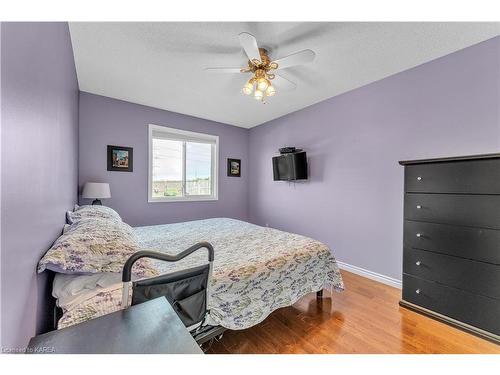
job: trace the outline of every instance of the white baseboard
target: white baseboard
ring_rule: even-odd
[[[402,287],[402,281],[391,277],[374,272],[360,267],[348,264],[343,262],[337,261],[339,268],[373,280],[383,283],[387,285],[401,289]]]

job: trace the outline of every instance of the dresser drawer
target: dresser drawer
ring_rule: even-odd
[[[405,220],[404,225],[404,246],[410,248],[427,250],[439,253],[471,259],[500,265],[500,230],[448,225]]]
[[[500,159],[487,159],[463,161],[448,162],[408,165],[405,168],[405,191],[410,192],[449,193],[499,194],[500,194]]]
[[[426,194],[406,193],[405,198],[404,207],[405,219],[438,223],[500,229],[500,195],[468,195],[446,194]]]
[[[481,262],[420,250],[405,248],[404,251],[403,272],[426,280],[435,281],[442,284],[500,300],[500,266],[487,263]]]
[[[474,294],[457,289],[403,274],[403,299],[406,301],[433,311],[492,333],[496,335],[500,335],[500,301],[498,300]]]

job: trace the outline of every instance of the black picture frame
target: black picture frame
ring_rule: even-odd
[[[241,159],[237,159],[229,158],[227,160],[227,176],[234,177],[241,177]],[[237,166],[236,166],[232,163],[236,163]]]
[[[118,146],[112,145],[107,145],[107,171],[129,172],[133,172],[133,148],[131,147]],[[122,166],[118,166],[113,156],[120,152],[121,153],[126,153],[127,163]]]

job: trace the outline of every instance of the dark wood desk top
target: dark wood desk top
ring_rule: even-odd
[[[31,338],[27,351],[33,353],[74,354],[133,354],[204,354],[165,298],[158,298],[147,302],[130,307],[126,310],[122,310],[63,329],[50,332]]]

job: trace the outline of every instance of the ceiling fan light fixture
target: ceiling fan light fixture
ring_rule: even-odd
[[[276,91],[274,87],[275,86],[269,85],[266,90],[265,92],[267,97],[274,96],[276,92]]]
[[[242,90],[243,94],[247,95],[251,95],[253,91],[254,87],[254,84],[250,81],[248,81],[244,86]]]
[[[260,91],[264,91],[270,86],[270,82],[265,78],[259,78],[257,82],[257,86]]]
[[[280,91],[290,91],[296,88],[296,84],[286,78],[275,72],[276,70],[305,64],[312,62],[316,55],[313,50],[302,50],[276,60],[272,60],[269,56],[269,51],[264,48],[259,48],[256,38],[247,32],[239,33],[240,43],[248,59],[246,66],[241,68],[207,68],[206,71],[217,73],[241,73],[245,74],[249,73],[252,75],[249,81],[245,83],[241,90],[243,94],[249,96],[253,94],[255,99],[265,103],[265,98],[273,96],[277,93],[273,83],[277,85]]]

